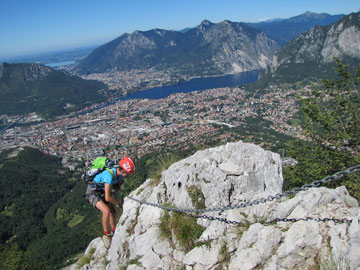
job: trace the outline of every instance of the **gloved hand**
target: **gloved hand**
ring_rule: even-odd
[[[118,209],[123,210],[123,201],[121,200],[120,202],[122,203],[118,204],[115,205]]]

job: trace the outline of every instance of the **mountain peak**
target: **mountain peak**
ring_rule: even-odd
[[[317,13],[309,11],[304,12],[304,13],[294,17],[289,18],[289,20],[309,20],[315,20],[313,19],[321,20],[330,18],[334,16],[337,18],[337,15],[333,15],[333,16],[329,14],[325,13]]]
[[[200,25],[206,26],[213,25],[213,23],[208,20],[207,21],[206,19],[202,21]]]
[[[214,25],[214,23],[213,23],[208,20],[203,20],[199,26],[196,28],[201,30],[204,31],[205,31]]]
[[[224,20],[218,24],[226,25],[230,25],[233,23],[231,21],[227,20]]]
[[[317,15],[319,14],[309,11],[307,11],[302,14],[300,15],[307,16],[312,16]]]

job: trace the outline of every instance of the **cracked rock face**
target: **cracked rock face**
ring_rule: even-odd
[[[160,227],[165,211],[150,205],[140,204],[129,198],[125,199],[124,210],[116,229],[110,249],[106,251],[100,238],[95,239],[90,245],[86,252],[95,251],[89,264],[85,265],[80,269],[134,270],[173,269],[201,270],[210,269],[250,269],[284,270],[293,269],[316,269],[333,261],[338,264],[339,269],[360,269],[360,227],[359,223],[360,213],[358,202],[349,195],[344,186],[333,189],[322,187],[302,191],[293,197],[241,208],[202,213],[213,218],[224,218],[242,223],[237,225],[227,224],[218,220],[196,219],[197,224],[202,227],[201,233],[192,246],[184,248],[176,237],[176,227],[172,222],[170,236],[162,237]],[[239,142],[197,152],[192,156],[173,164],[169,169],[163,172],[159,184],[155,185],[153,180],[149,179],[129,196],[148,202],[162,205],[166,203],[179,208],[189,208],[194,209],[197,205],[193,195],[197,194],[206,208],[217,208],[227,206],[236,206],[242,203],[280,193],[283,181],[280,156],[252,144]],[[316,217],[325,218],[350,219],[351,223],[320,222],[314,221]],[[274,221],[274,219],[292,218],[296,219],[310,217],[314,220],[289,222]],[[196,190],[193,194],[188,190]],[[77,269],[75,265],[70,269]]]
[[[308,68],[315,65],[320,66],[335,62],[334,57],[344,61],[349,58],[359,61],[360,55],[360,13],[356,12],[344,17],[338,21],[327,26],[316,26],[312,28],[307,32],[300,35],[291,41],[282,48],[278,52],[273,58],[270,67],[271,72],[274,73],[282,66],[286,67],[290,64],[305,64],[307,69]]]

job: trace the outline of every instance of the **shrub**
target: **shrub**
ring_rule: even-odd
[[[201,226],[196,223],[196,219],[189,216],[183,213],[174,212],[170,214],[169,211],[165,211],[161,217],[159,227],[160,235],[164,238],[172,240],[173,235],[181,247],[188,251],[192,249],[195,245],[196,240],[199,239],[205,228]]]
[[[155,181],[154,183],[157,184],[159,183],[161,176],[162,172],[168,169],[172,164],[181,159],[181,158],[176,155],[172,154],[163,154],[165,155],[161,155],[156,159],[155,163],[149,173],[149,177]]]
[[[171,221],[171,225],[175,236],[181,247],[188,251],[192,249],[195,243],[195,242],[201,235],[205,229],[205,228],[201,226],[196,223],[196,219],[182,213],[174,212]]]
[[[79,267],[80,268],[85,265],[90,263],[91,260],[93,255],[96,250],[95,248],[92,248],[88,253],[83,256],[78,260],[77,264]]]

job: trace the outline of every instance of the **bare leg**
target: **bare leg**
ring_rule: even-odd
[[[111,220],[114,219],[113,223],[114,221],[115,223],[115,218],[111,218],[112,214],[110,213],[112,212],[109,206],[105,204],[102,200],[101,200],[96,203],[96,208],[99,209],[102,213],[102,221],[103,231],[109,231],[109,225],[111,224],[112,227],[111,221],[112,222]]]
[[[112,231],[114,231],[116,227],[116,221],[115,223],[116,215],[116,211],[113,205],[111,204],[108,205],[108,206],[110,210],[110,224]]]

